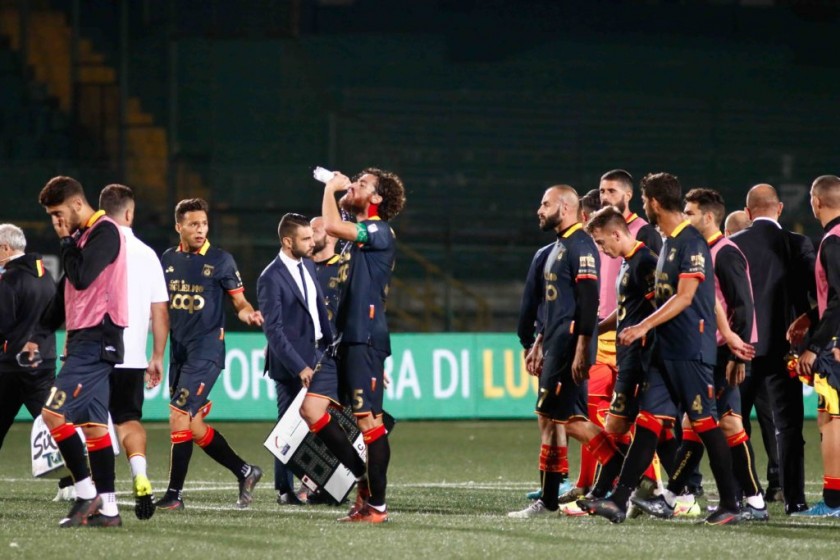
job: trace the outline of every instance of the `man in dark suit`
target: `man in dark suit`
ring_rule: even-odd
[[[761,437],[767,456],[767,465],[766,469],[767,481],[765,496],[765,501],[783,501],[783,495],[781,489],[779,477],[778,454],[775,432],[775,426],[773,422],[772,408],[767,395],[766,384],[760,383],[755,389],[755,398],[754,403],[756,414],[756,418],[760,427]],[[725,220],[724,230],[726,237],[730,238],[751,225],[751,221],[744,210],[738,210],[730,213]],[[744,418],[744,427],[748,436],[752,439],[751,426],[748,418]]]
[[[322,290],[318,282],[314,265],[310,259],[314,246],[312,227],[304,216],[297,214],[285,214],[281,220],[278,229],[281,246],[279,254],[262,272],[258,281],[258,302],[265,321],[263,326],[268,342],[266,357],[269,376],[275,381],[278,407],[278,418],[284,414],[302,387],[306,387],[308,391],[299,412],[312,432],[318,435],[333,454],[361,481],[366,477],[365,463],[358,455],[338,423],[327,411],[331,403],[338,406],[338,380],[335,362],[326,350],[334,339]],[[291,477],[283,464],[275,460],[275,487],[278,492],[278,504],[299,503],[291,484]]]
[[[804,412],[801,382],[795,377],[791,377],[785,368],[784,357],[790,349],[785,337],[788,326],[793,319],[810,308],[808,294],[815,294],[814,266],[816,257],[813,244],[807,237],[784,230],[778,223],[783,207],[774,188],[766,184],[760,184],[751,188],[747,196],[745,210],[753,224],[731,238],[746,256],[750,268],[758,331],[758,340],[751,375],[741,386],[742,408],[743,418],[749,418],[759,383],[765,383],[772,407],[777,439],[781,482],[785,503],[785,512],[789,514],[807,509],[804,491],[804,441],[802,433]]]

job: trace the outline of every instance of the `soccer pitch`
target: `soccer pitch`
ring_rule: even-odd
[[[743,556],[752,558],[837,557],[839,520],[795,519],[784,515],[780,504],[770,504],[770,522],[710,528],[687,521],[668,522],[647,518],[631,519],[617,527],[600,518],[571,518],[552,516],[531,520],[507,519],[506,512],[526,507],[525,493],[537,487],[538,434],[535,422],[400,422],[393,431],[388,500],[391,523],[375,526],[336,523],[347,507],[313,506],[279,506],[274,499],[272,458],[261,444],[272,425],[265,423],[215,423],[245,460],[260,465],[266,472],[249,511],[234,508],[238,490],[234,477],[195,448],[184,494],[187,509],[179,512],[157,512],[150,521],[140,522],[134,517],[128,466],[124,456],[117,457],[117,487],[124,527],[113,529],[59,529],[57,524],[70,505],[51,502],[56,490],[55,482],[32,479],[29,458],[29,423],[15,424],[0,451],[0,558],[119,558],[188,557],[237,559],[342,557],[389,558],[532,558],[573,554],[578,558],[661,558],[701,560]],[[169,434],[165,423],[149,424],[149,474],[158,496],[162,495],[168,474]],[[818,447],[819,436],[814,422],[806,422],[806,489],[810,504],[820,500],[822,474]],[[575,475],[579,445],[571,442],[570,463]],[[757,444],[758,471],[764,480],[763,448]],[[708,476],[703,479],[707,494],[714,494],[714,484]]]

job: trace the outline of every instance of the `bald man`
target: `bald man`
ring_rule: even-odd
[[[754,404],[763,442],[768,459],[766,468],[767,486],[765,493],[766,501],[782,501],[782,497],[779,479],[778,454],[775,438],[775,426],[773,422],[772,410],[767,395],[765,384],[761,382],[756,389],[754,397]],[[725,219],[724,232],[727,239],[750,226],[752,222],[745,210],[738,210],[730,213]],[[749,418],[744,418],[744,429],[751,438],[751,426]]]
[[[813,244],[807,237],[784,230],[778,222],[784,207],[774,187],[767,184],[759,184],[750,189],[746,198],[746,214],[753,224],[730,238],[746,256],[750,268],[758,331],[758,342],[755,346],[756,354],[752,362],[752,373],[741,386],[742,408],[743,418],[748,418],[752,410],[759,384],[765,383],[774,416],[780,468],[780,478],[785,504],[785,513],[790,514],[807,510],[804,489],[804,455],[802,386],[798,379],[789,376],[783,359],[790,349],[786,336],[787,327],[795,317],[809,310],[808,294],[816,294],[814,271],[816,257]]]
[[[746,212],[742,210],[737,210],[729,214],[725,219],[724,232],[726,237],[730,237],[751,225],[751,221]]]
[[[539,377],[539,391],[536,408],[541,436],[541,448],[539,460],[543,496],[523,510],[508,513],[509,517],[518,518],[537,517],[558,510],[558,489],[562,480],[559,424],[564,426],[566,433],[587,448],[602,466],[606,479],[610,481],[620,472],[623,456],[601,428],[587,418],[587,402],[589,367],[594,362],[597,339],[599,292],[598,276],[599,258],[597,247],[579,220],[579,199],[575,190],[567,185],[556,185],[546,190],[537,213],[543,231],[555,230],[558,238],[550,250],[543,272],[545,283],[543,327],[526,359],[528,372]]]

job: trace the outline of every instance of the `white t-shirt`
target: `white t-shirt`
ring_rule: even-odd
[[[152,303],[168,302],[169,298],[163,271],[160,261],[154,250],[134,236],[132,229],[126,226],[120,226],[126,241],[127,270],[129,303],[129,326],[124,331],[125,358],[123,363],[115,367],[120,368],[144,369],[148,366],[147,353],[147,342],[150,324]]]

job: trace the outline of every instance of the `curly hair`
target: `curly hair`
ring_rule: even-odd
[[[400,177],[394,173],[376,168],[371,167],[365,169],[354,178],[354,181],[366,173],[377,177],[376,191],[383,200],[378,206],[379,215],[383,220],[388,221],[397,216],[404,208],[406,201],[405,190],[404,185]]]

